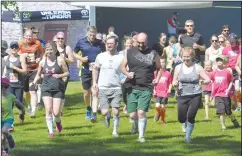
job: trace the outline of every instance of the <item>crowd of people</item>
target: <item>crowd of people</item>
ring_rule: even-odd
[[[216,107],[216,114],[220,116],[221,129],[225,131],[225,115],[229,116],[235,128],[240,126],[232,112],[241,110],[241,43],[236,34],[231,33],[228,25],[222,26],[221,35],[212,35],[210,40],[211,46],[206,48],[202,35],[194,31],[195,23],[190,19],[185,22],[185,28],[175,33],[169,33],[169,39],[167,33],[161,33],[159,41],[151,47],[148,46],[148,35],[143,32],[132,32],[130,36],[124,36],[122,51],[117,50],[119,38],[115,33],[114,27],[109,27],[107,36],[97,32],[96,26],[90,26],[87,31],[87,36],[77,41],[73,50],[65,41],[65,36],[63,32],[58,32],[52,40],[46,43],[38,38],[38,30],[34,28],[25,30],[24,39],[18,42],[11,42],[9,49],[6,41],[2,41],[2,76],[1,80],[2,90],[2,101],[1,108],[2,112],[1,125],[3,137],[2,142],[3,153],[8,154],[8,147],[14,148],[15,142],[10,132],[14,127],[14,116],[13,109],[15,104],[19,111],[19,121],[24,124],[25,114],[25,103],[28,104],[28,113],[31,118],[36,118],[36,109],[41,106],[41,97],[44,104],[46,116],[46,123],[48,130],[48,137],[54,137],[54,122],[56,126],[56,131],[61,134],[62,124],[69,125],[61,122],[62,112],[65,101],[65,93],[69,79],[69,65],[77,61],[77,67],[80,71],[81,82],[83,88],[84,102],[86,106],[86,120],[96,123],[99,110],[104,117],[104,127],[110,127],[110,120],[113,119],[113,137],[119,137],[118,129],[119,128],[121,100],[124,104],[123,113],[129,114],[131,126],[131,134],[139,133],[138,142],[145,143],[145,133],[147,122],[147,112],[150,107],[151,100],[154,96],[156,113],[153,118],[155,122],[160,121],[162,125],[166,124],[166,106],[173,90],[176,90],[175,95],[178,106],[178,120],[185,135],[184,143],[191,143],[190,137],[193,131],[197,112],[202,103],[202,95],[205,95],[205,119],[209,120],[209,102]],[[205,51],[205,60],[201,60],[200,55]]]

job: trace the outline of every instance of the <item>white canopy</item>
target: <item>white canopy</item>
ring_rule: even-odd
[[[109,7],[128,8],[134,8],[151,9],[182,9],[197,8],[201,8],[212,7],[213,2],[71,2],[71,5],[76,6],[86,6],[105,7]]]

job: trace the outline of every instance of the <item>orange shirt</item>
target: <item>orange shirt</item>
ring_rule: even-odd
[[[40,41],[34,39],[32,43],[30,44],[28,43],[24,40],[19,41],[19,53],[22,54],[27,53],[28,55],[27,60],[26,58],[27,66],[27,70],[29,71],[33,71],[38,68],[38,64],[36,63],[36,59],[41,57],[43,52],[43,48]]]

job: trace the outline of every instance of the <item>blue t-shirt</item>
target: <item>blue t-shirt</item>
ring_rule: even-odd
[[[89,70],[89,63],[94,63],[96,58],[98,54],[105,51],[105,44],[101,41],[103,40],[96,39],[94,43],[90,43],[87,38],[88,37],[83,37],[85,38],[80,39],[77,43],[74,49],[74,52],[77,53],[80,51],[81,51],[82,55],[82,57],[84,57],[88,56],[88,61],[87,63],[83,63],[83,67],[82,72],[84,74],[91,74],[91,72]]]

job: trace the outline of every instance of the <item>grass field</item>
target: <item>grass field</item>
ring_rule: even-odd
[[[167,107],[166,126],[163,126],[158,123],[154,123],[153,118],[155,112],[153,104],[152,107],[148,113],[148,118],[147,129],[145,134],[146,142],[145,144],[140,144],[137,142],[138,134],[134,135],[129,134],[130,129],[129,118],[121,112],[121,118],[119,132],[119,138],[112,138],[112,123],[109,129],[104,127],[103,121],[103,117],[98,116],[98,122],[94,124],[85,120],[85,107],[83,102],[81,85],[80,82],[70,82],[68,86],[67,95],[67,102],[64,109],[62,121],[63,125],[63,130],[61,134],[55,133],[55,137],[50,139],[46,136],[48,135],[45,119],[44,110],[38,111],[36,119],[30,119],[27,114],[24,125],[18,124],[18,116],[16,108],[15,109],[16,120],[15,125],[15,131],[12,133],[16,142],[16,148],[10,151],[10,156],[182,156],[186,155],[191,156],[241,156],[241,128],[235,129],[228,118],[226,121],[227,130],[223,131],[219,130],[221,129],[219,118],[215,114],[215,108],[210,109],[210,121],[204,121],[205,114],[203,109],[200,109],[197,115],[196,122],[191,144],[185,144],[183,141],[184,135],[181,131],[181,124],[177,122],[177,109],[175,99],[169,99],[169,103]],[[235,114],[241,124],[241,112]]]

